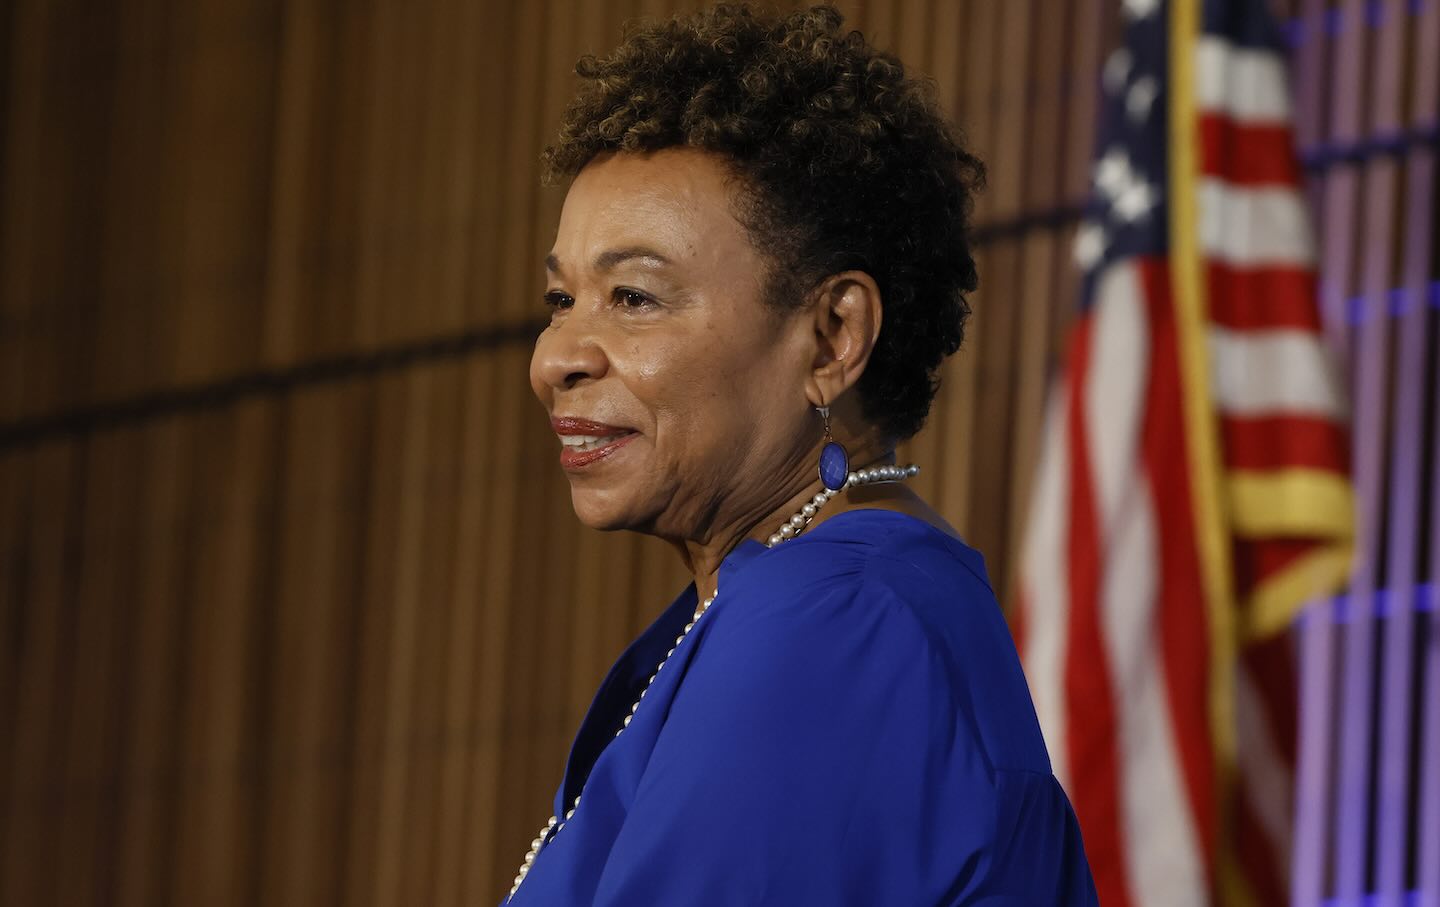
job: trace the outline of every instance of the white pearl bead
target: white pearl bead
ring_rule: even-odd
[[[770,536],[768,540],[769,546],[773,547],[781,543],[784,539],[784,537],[778,533],[777,533]]]
[[[858,483],[860,479],[860,475],[857,471],[853,471],[848,474],[847,478],[847,482],[853,484]]]
[[[692,629],[694,625],[694,620],[686,624],[683,629],[686,634]]]
[[[788,523],[780,529],[780,534],[785,540],[794,537],[795,533],[794,527],[790,526]]]
[[[796,529],[800,529],[805,525],[806,521],[805,517],[799,513],[791,517],[788,524]]]
[[[801,509],[801,515],[808,518],[812,518],[816,514],[817,509],[813,503],[805,503]]]
[[[674,644],[678,647],[685,637],[684,632],[677,637]]]
[[[812,502],[816,507],[823,506],[829,499],[830,490],[826,488],[826,490],[818,493],[812,498]]]
[[[628,727],[634,715],[627,715],[623,721],[623,726]]]

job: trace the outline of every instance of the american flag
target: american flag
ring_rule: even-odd
[[[1094,168],[1094,192],[1074,250],[1083,274],[1083,309],[1069,342],[1065,369],[1052,390],[1022,552],[1014,626],[1055,770],[1076,807],[1101,901],[1108,907],[1287,903],[1296,703],[1290,647],[1284,631],[1303,602],[1336,586],[1348,571],[1352,529],[1343,397],[1320,331],[1311,238],[1292,138],[1283,42],[1262,0],[1124,0],[1124,38],[1103,66],[1104,105]]]

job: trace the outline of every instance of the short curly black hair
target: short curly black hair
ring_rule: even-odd
[[[960,347],[970,308],[965,296],[978,282],[968,235],[973,198],[985,179],[982,162],[963,147],[960,136],[939,109],[930,82],[908,76],[897,57],[870,46],[858,31],[842,31],[843,16],[830,5],[784,15],[762,13],[745,4],[723,4],[698,14],[631,26],[619,47],[604,57],[584,56],[575,66],[583,84],[566,111],[558,138],[541,155],[545,180],[551,184],[573,176],[598,155],[610,152],[648,152],[681,145],[715,153],[725,160],[742,187],[737,216],[774,266],[767,282],[766,301],[779,311],[803,306],[824,277],[852,268],[870,273],[882,293],[882,330],[858,386],[864,416],[892,441],[912,437],[923,425],[938,386],[939,364]]]

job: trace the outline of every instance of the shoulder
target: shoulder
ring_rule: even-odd
[[[854,598],[895,602],[925,617],[921,612],[938,607],[949,609],[962,601],[979,606],[946,613],[951,619],[987,618],[999,610],[978,551],[910,515],[888,510],[868,509],[841,513],[800,538],[748,558],[741,571],[727,576],[722,568],[722,592],[727,599],[744,599],[751,614],[784,617],[787,612],[806,611],[811,603],[823,598],[837,603]]]
[[[852,710],[868,701],[891,716],[896,708],[904,718],[934,730],[949,726],[957,743],[976,749],[980,759],[992,766],[1049,773],[1050,769],[1016,651],[977,552],[912,517],[888,511],[852,511],[820,526],[821,533],[762,552],[722,588],[701,660],[740,666],[758,682],[767,673],[794,696],[807,689],[833,707]],[[895,698],[874,700],[867,693],[876,686],[902,692],[908,699],[898,707]]]

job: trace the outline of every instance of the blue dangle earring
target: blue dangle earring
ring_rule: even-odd
[[[816,407],[824,421],[824,435],[825,443],[820,454],[819,467],[819,476],[826,489],[837,492],[846,485],[849,474],[849,464],[848,455],[844,447],[832,438],[828,405]]]
[[[819,510],[846,487],[875,483],[900,481],[918,474],[918,467],[912,464],[907,466],[889,465],[870,466],[851,474],[847,450],[831,434],[829,408],[825,406],[816,406],[824,421],[824,445],[821,452],[818,472],[825,489],[816,494],[780,525],[777,531],[769,536],[766,545],[772,548],[800,534],[816,516]]]

